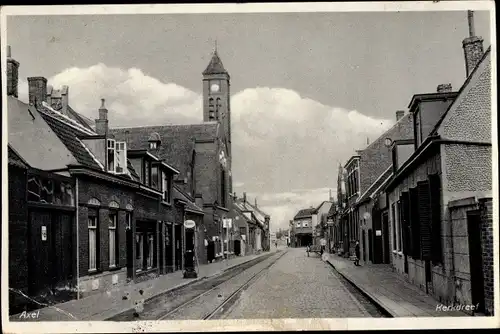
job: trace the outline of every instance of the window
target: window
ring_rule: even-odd
[[[115,143],[116,151],[116,165],[115,172],[118,174],[122,174],[126,173],[128,169],[127,162],[127,156],[126,143],[124,142],[117,142]]]
[[[151,169],[151,187],[155,189],[160,189],[159,178],[159,170],[158,166],[153,166]]]
[[[396,251],[397,249],[397,244],[396,221],[396,214],[395,203],[392,203],[391,208],[392,227],[393,245],[393,250]]]
[[[117,214],[112,212],[109,216],[109,266],[112,267],[116,267],[117,263],[118,248],[116,228],[117,226]]]
[[[165,202],[170,203],[171,201],[171,179],[170,175],[164,172],[162,172],[162,183],[163,199]]]
[[[357,160],[356,160],[348,167],[347,186],[347,191],[348,197],[354,196],[354,195],[358,193],[359,189],[359,183],[358,185],[359,175],[359,164]]]
[[[220,120],[220,114],[221,104],[221,100],[222,99],[218,98],[216,100],[216,116],[215,116],[217,120]]]
[[[151,269],[154,265],[153,259],[154,257],[154,248],[155,250],[154,243],[154,238],[153,233],[148,233],[148,246],[147,265],[147,269]]]
[[[28,201],[52,204],[63,206],[74,206],[73,187],[71,183],[61,181],[54,179],[49,179],[36,175],[30,175],[28,176],[27,193],[27,199]]]
[[[299,222],[297,222],[296,225],[296,227],[299,227],[297,228],[301,227],[301,223]]]
[[[149,186],[151,185],[150,180],[151,166],[150,161],[146,160],[145,163],[144,174],[145,176],[144,181],[147,186]]]
[[[403,230],[402,217],[402,208],[401,201],[398,201],[397,204],[397,227],[398,247],[398,251],[402,251],[402,234]]]
[[[107,139],[107,168],[108,172],[115,172],[115,155],[116,153],[115,140],[111,139]]]
[[[144,234],[140,232],[137,232],[136,235],[136,271],[141,271],[143,267],[143,260],[144,240]]]
[[[126,212],[126,229],[131,230],[132,222],[132,213],[130,212]]]
[[[303,222],[303,227],[308,227],[308,223],[307,222]]]
[[[421,259],[420,234],[420,226],[418,208],[419,207],[418,202],[418,197],[417,188],[410,188],[409,192],[409,196],[410,206],[409,204],[410,212],[411,237],[412,251],[412,259]]]
[[[212,121],[215,119],[214,110],[214,100],[215,99],[211,98],[209,100],[209,120]]]
[[[96,270],[97,270],[97,250],[98,252],[97,245],[97,215],[93,215],[88,217],[88,222],[89,244],[89,271]]]
[[[224,170],[225,169],[221,169],[221,205],[222,207],[226,207],[226,174]]]
[[[152,149],[157,149],[157,142],[153,142],[155,141],[149,143],[149,148]]]

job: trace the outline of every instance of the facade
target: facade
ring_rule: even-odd
[[[333,204],[333,202],[330,195],[330,201],[323,201],[319,206],[315,208],[314,212],[312,214],[313,236],[313,244],[320,245],[320,240],[324,238],[326,240],[328,232],[327,231],[327,217],[330,210]]]
[[[311,208],[299,210],[299,211],[295,216],[293,220],[293,227],[294,241],[292,239],[293,247],[305,247],[313,244],[313,235],[312,218],[315,208],[311,207]]]
[[[414,119],[415,151],[405,163],[401,164],[394,158],[394,175],[385,190],[388,196],[389,218],[391,233],[392,264],[395,269],[409,281],[445,304],[470,304],[479,305],[479,313],[493,314],[492,211],[491,128],[491,68],[490,49],[480,58],[476,57],[478,48],[469,48],[469,41],[477,44],[478,38],[471,36],[464,41],[468,77],[454,99],[447,105],[432,101],[431,94],[414,96],[410,104],[410,110]],[[469,62],[471,58],[477,59],[476,63]]]
[[[11,208],[9,223],[9,243],[17,247],[10,247],[11,312],[15,312],[17,307],[40,307],[31,303],[31,297],[43,301],[45,296],[62,301],[108,290],[119,285],[141,281],[183,268],[185,249],[195,248],[198,262],[206,263],[205,244],[198,240],[206,235],[202,223],[205,212],[196,203],[195,193],[188,194],[174,183],[174,178],[181,172],[148,150],[131,149],[126,142],[115,136],[108,129],[108,112],[102,99],[96,120],[92,121],[75,112],[68,103],[68,86],[55,91],[43,77],[28,77],[29,105],[17,100],[17,76],[19,63],[12,59],[9,52],[8,62],[9,72],[7,105],[9,126],[9,201]],[[195,231],[185,231],[183,222],[190,219],[197,223]],[[188,162],[182,169],[183,174],[192,167]],[[149,145],[159,139],[154,137],[149,139]]]

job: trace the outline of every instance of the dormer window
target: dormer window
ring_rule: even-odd
[[[159,171],[158,166],[153,166],[151,169],[151,187],[155,189],[160,189],[159,186]]]
[[[115,140],[111,139],[107,139],[107,168],[108,172],[110,172],[114,173],[115,171],[115,158],[116,150],[115,146],[116,144]]]
[[[163,200],[164,202],[169,203],[171,202],[171,184],[172,186],[171,176],[165,172],[162,172],[162,184]]]
[[[149,144],[149,148],[152,149],[157,149],[157,142],[150,142]]]
[[[119,142],[112,139],[107,139],[107,171],[111,173],[119,174],[123,174],[127,173],[127,151],[125,142]]]
[[[155,150],[159,148],[161,144],[161,139],[160,135],[156,132],[153,132],[149,137],[148,141],[149,143],[149,149],[151,150]]]

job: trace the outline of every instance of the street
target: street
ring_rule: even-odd
[[[247,289],[243,291],[233,307],[227,311],[223,318],[228,319],[273,318],[320,318],[357,317],[370,317],[367,306],[363,306],[359,299],[363,296],[355,296],[334,272],[333,268],[321,260],[317,254],[307,257],[305,248],[288,248],[287,253],[275,263]]]

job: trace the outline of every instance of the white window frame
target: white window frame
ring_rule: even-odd
[[[106,168],[108,172],[115,173],[116,163],[116,141],[113,139],[107,139],[106,152],[106,158],[107,164]],[[112,162],[111,163],[110,158],[112,158]],[[109,152],[112,151],[112,153]],[[112,165],[109,164],[113,163],[112,164]]]
[[[118,262],[116,257],[117,255],[117,213],[115,212],[110,212],[108,216],[109,222],[109,227],[108,225],[109,234],[108,232],[109,238],[109,267],[114,269],[117,265],[117,261]]]
[[[96,271],[97,269],[97,224],[98,226],[97,216],[89,216],[88,219],[89,246],[89,271]]]
[[[163,201],[167,203],[170,203],[171,201],[171,184],[170,175],[163,171],[162,170],[161,176],[162,174],[162,185]]]
[[[126,142],[115,142],[115,173],[118,174],[127,174],[128,170],[127,161],[127,147]]]
[[[401,203],[402,202],[398,200],[396,203],[396,209],[397,229],[397,250],[398,252],[402,252],[402,222],[400,218]]]
[[[152,149],[157,149],[157,143],[155,141],[151,141],[149,144],[149,148]]]
[[[144,239],[145,233],[141,232],[136,232],[135,239],[135,246],[137,249],[137,243],[139,243],[139,252],[136,251],[136,256],[134,260],[134,264],[136,268],[136,272],[141,272],[143,269],[144,249]],[[138,266],[136,261],[137,261],[140,260],[140,266]]]

